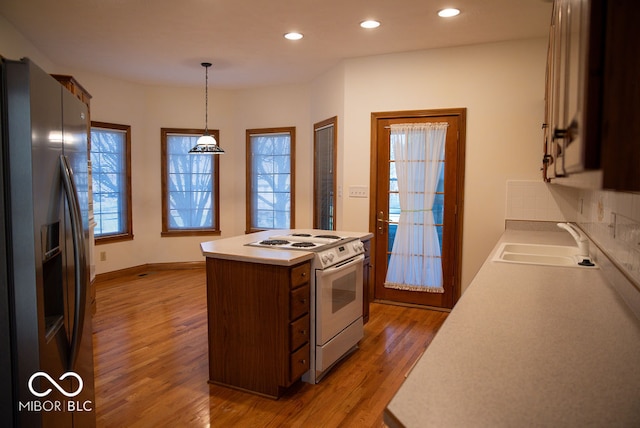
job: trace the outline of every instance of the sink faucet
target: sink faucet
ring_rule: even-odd
[[[570,223],[557,223],[557,226],[569,232],[576,242],[579,250],[579,256],[583,258],[583,260],[580,264],[592,265],[590,260],[589,251],[589,241],[585,234],[579,229],[574,225]]]

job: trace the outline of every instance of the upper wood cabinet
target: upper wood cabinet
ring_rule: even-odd
[[[633,191],[640,190],[640,127],[637,117],[640,112],[640,38],[638,27],[640,20],[640,7],[634,0],[617,0],[613,3],[602,0],[555,0],[553,8],[548,50],[545,103],[543,175],[546,181],[554,180],[560,183],[579,183],[582,176],[591,177],[585,181],[589,187]]]
[[[60,82],[63,86],[77,97],[81,101],[88,106],[90,105],[90,101],[92,97],[86,89],[72,76],[68,75],[52,74],[51,76]]]

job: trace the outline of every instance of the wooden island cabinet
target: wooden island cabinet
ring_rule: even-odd
[[[206,258],[207,284],[209,357],[209,382],[276,398],[280,397],[284,391],[309,370],[310,362],[309,334],[310,330],[310,261],[288,266],[213,258]]]

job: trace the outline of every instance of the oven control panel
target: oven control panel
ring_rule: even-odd
[[[364,246],[362,242],[356,239],[321,251],[318,254],[318,258],[322,264],[322,268],[325,268],[334,265],[351,258],[364,253]]]

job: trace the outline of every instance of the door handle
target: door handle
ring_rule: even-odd
[[[83,228],[80,206],[72,169],[66,156],[60,154],[61,177],[64,191],[67,201],[71,226],[73,246],[74,264],[74,273],[75,279],[74,286],[75,290],[74,309],[74,320],[71,335],[71,339],[70,350],[67,363],[67,370],[73,370],[79,350],[82,334],[84,321],[87,283],[86,282],[86,256],[84,243]]]
[[[389,220],[386,220],[383,211],[379,211],[377,220],[378,226],[378,232],[381,236],[383,234],[384,230],[384,224],[387,223],[387,224],[390,223]]]

